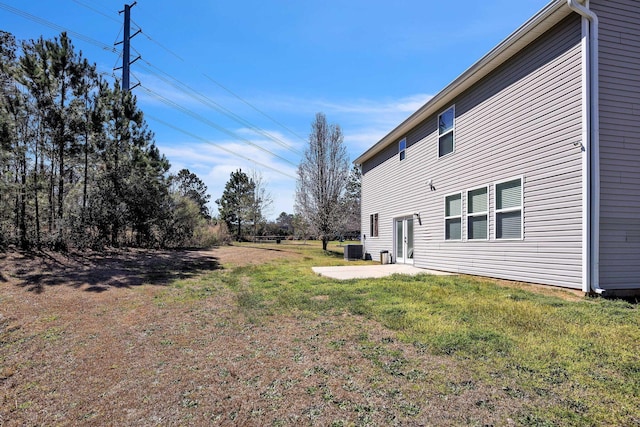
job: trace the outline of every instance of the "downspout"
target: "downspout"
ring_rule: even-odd
[[[599,285],[599,253],[600,219],[600,164],[599,141],[599,60],[599,23],[597,15],[588,8],[588,0],[583,0],[584,5],[578,0],[567,0],[568,7],[580,15],[590,23],[587,28],[588,40],[586,76],[588,87],[587,95],[588,105],[586,152],[588,157],[587,171],[588,225],[587,240],[589,268],[586,283],[582,286],[585,292],[594,292],[600,294],[604,291]]]

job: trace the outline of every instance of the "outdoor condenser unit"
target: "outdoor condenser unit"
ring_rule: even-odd
[[[359,244],[349,244],[344,246],[344,260],[359,260],[363,258],[363,245]]]

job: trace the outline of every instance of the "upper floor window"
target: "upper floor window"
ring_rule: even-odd
[[[484,240],[488,239],[488,190],[486,186],[478,189],[471,190],[467,192],[467,238],[470,240]]]
[[[399,155],[400,161],[404,160],[406,156],[406,138],[403,138],[403,139],[399,141]]]
[[[496,239],[522,239],[523,218],[522,213],[523,196],[522,187],[522,178],[518,178],[510,181],[495,184],[495,197],[496,201],[495,218],[495,235]]]
[[[461,222],[462,216],[462,203],[461,192],[456,194],[450,195],[445,197],[445,240],[461,240],[462,236]]]
[[[453,152],[455,144],[454,141],[455,113],[455,107],[452,106],[438,116],[438,148],[439,158]]]

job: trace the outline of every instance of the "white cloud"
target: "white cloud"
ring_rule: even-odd
[[[349,132],[346,132],[344,140],[352,159],[353,160],[384,137],[391,129],[379,127],[380,128],[370,127],[369,128],[359,129],[355,129]]]
[[[325,103],[324,105],[336,114],[346,118],[343,127],[346,143],[353,160],[377,142],[413,113],[425,104],[433,96],[425,94],[416,94],[396,100],[386,101],[362,100],[343,104],[337,103]]]
[[[229,179],[231,173],[239,169],[248,172],[253,169],[260,170],[274,198],[274,212],[277,208],[277,214],[283,211],[293,212],[293,196],[295,189],[295,180],[270,169],[265,168],[254,162],[262,163],[292,177],[296,177],[296,167],[284,162],[256,148],[238,142],[222,141],[214,141],[220,146],[232,152],[239,153],[252,161],[241,158],[210,144],[189,142],[185,143],[159,144],[159,149],[165,154],[172,164],[172,172],[177,173],[180,169],[186,168],[200,177],[207,186],[211,199],[210,208],[212,212],[217,215],[217,206],[214,201],[221,197],[226,183]]]
[[[245,141],[228,138],[211,138],[210,141],[220,147],[200,141],[163,141],[158,144],[162,152],[170,159],[174,173],[183,168],[187,168],[198,175],[206,184],[212,200],[211,211],[217,215],[217,205],[213,202],[223,194],[224,187],[232,172],[238,169],[248,172],[252,169],[260,170],[274,199],[271,216],[275,217],[282,211],[293,212],[295,185],[296,167],[301,158],[301,153],[305,148],[305,142],[293,137],[288,132],[270,129],[263,131],[299,152],[295,154],[277,142],[262,135],[247,127],[231,130],[240,137],[252,142],[254,146]],[[352,160],[378,141],[431,98],[429,94],[417,94],[394,100],[381,100],[363,99],[344,102],[336,101],[289,99],[285,103],[283,98],[272,97],[270,110],[282,113],[284,108],[299,123],[303,115],[306,124],[310,116],[309,111],[324,111],[332,122],[339,123],[343,129],[347,149]],[[194,134],[199,135],[197,130],[193,130]],[[189,127],[182,123],[180,127]],[[291,112],[295,109],[295,115]]]
[[[316,112],[323,111],[327,116],[329,121],[337,123],[342,127],[348,149],[353,159],[378,141],[405,119],[431,99],[432,95],[420,93],[396,99],[377,100],[373,99],[362,99],[342,101],[329,101],[321,99],[312,100],[273,96],[266,101],[255,101],[262,104],[262,108],[271,109],[290,115],[305,116],[305,125],[310,127],[311,119]],[[301,146],[301,142],[292,142]]]
[[[325,110],[337,113],[341,113],[370,116],[371,117],[386,117],[390,114],[394,115],[405,114],[409,114],[415,111],[428,101],[433,95],[421,94],[416,94],[396,100],[381,101],[375,100],[358,100],[354,102],[340,103],[319,101],[317,104]]]
[[[364,118],[369,117],[374,119],[384,117],[388,115],[409,114],[415,111],[430,99],[433,95],[420,93],[406,96],[398,99],[388,99],[380,100],[374,99],[340,100],[308,99],[278,96],[269,96],[265,99],[254,100],[255,104],[260,104],[263,109],[278,111],[283,114],[291,114],[304,115],[310,124],[314,114],[319,111],[323,111],[331,120],[331,116],[354,115]]]

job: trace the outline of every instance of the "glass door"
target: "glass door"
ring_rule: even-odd
[[[396,223],[395,232],[396,239],[395,248],[395,255],[396,263],[404,263],[404,220],[398,219],[394,222]]]
[[[395,262],[398,263],[413,264],[414,254],[414,236],[413,217],[399,218],[395,220]]]

